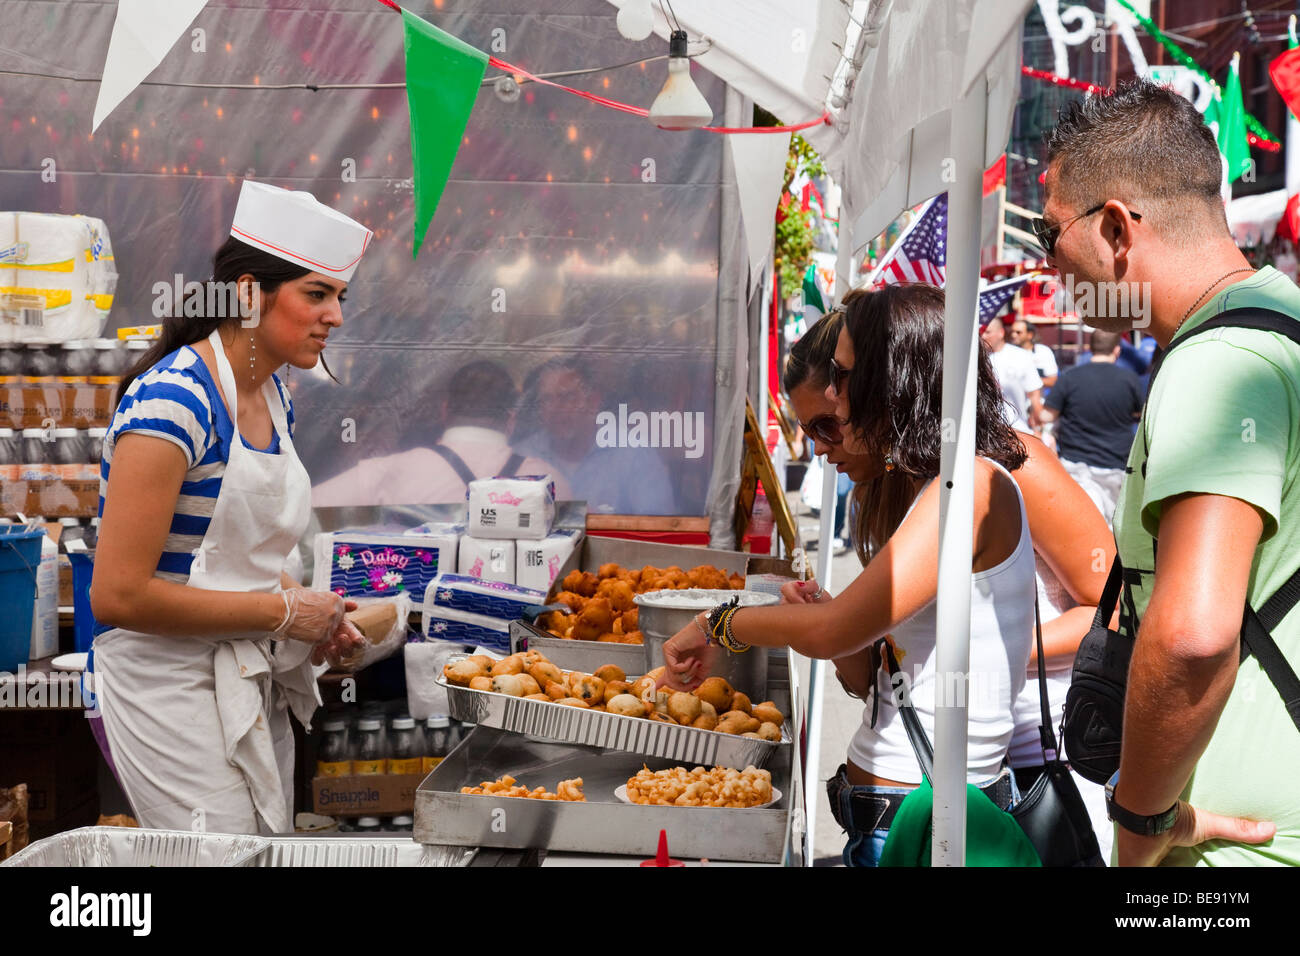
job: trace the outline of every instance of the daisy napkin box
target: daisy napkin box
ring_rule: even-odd
[[[314,543],[314,560],[313,589],[331,590],[343,597],[390,597],[404,592],[409,594],[415,606],[423,602],[427,586],[438,574],[455,568],[459,535],[451,531],[426,535],[369,533],[362,531],[340,531],[317,534]]]
[[[504,654],[510,650],[509,623],[522,617],[525,611],[545,603],[545,592],[504,583],[451,574],[441,574],[426,589],[423,607],[424,632],[427,638],[487,647]]]

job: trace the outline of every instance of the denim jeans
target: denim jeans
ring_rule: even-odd
[[[863,829],[850,825],[845,829],[848,837],[842,856],[845,865],[849,867],[877,867],[889,832],[888,827]],[[845,766],[841,766],[835,777],[828,781],[828,797],[831,801],[837,819],[841,821],[852,821],[851,801],[855,794],[904,796],[914,789],[909,787],[857,786],[848,783]],[[1019,802],[1021,795],[1016,783],[1014,774],[1010,774],[1011,801],[1001,809],[1009,810]],[[996,777],[980,783],[981,789],[996,781]]]

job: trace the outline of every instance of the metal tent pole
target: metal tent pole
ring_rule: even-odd
[[[981,80],[953,106],[950,154],[955,164],[956,181],[950,185],[947,247],[940,488],[940,529],[936,632],[936,706],[932,865],[937,866],[964,866],[966,841],[967,698],[969,692],[971,560],[973,544],[973,492],[976,402],[976,330],[983,164],[987,119],[987,80]]]

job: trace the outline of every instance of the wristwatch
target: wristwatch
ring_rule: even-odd
[[[1171,829],[1177,821],[1179,806],[1177,801],[1166,811],[1153,815],[1143,815],[1132,812],[1119,805],[1115,800],[1115,790],[1120,776],[1117,770],[1105,784],[1105,804],[1109,819],[1135,834],[1148,837],[1163,833]]]

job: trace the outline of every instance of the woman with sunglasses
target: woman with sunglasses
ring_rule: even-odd
[[[1052,714],[1061,715],[1078,646],[1090,626],[1115,546],[1100,513],[1049,448],[1028,432],[1017,433],[1028,454],[1023,465],[1011,472],[1025,502],[1035,554],[1037,586],[1046,656],[1047,685]],[[785,386],[795,412],[810,434],[820,430],[819,447],[829,450],[827,459],[853,478],[853,538],[859,559],[865,567],[897,528],[911,500],[905,487],[909,480],[901,471],[885,472],[871,466],[870,456],[846,452],[832,401],[825,392],[844,314],[837,309],[818,322],[793,347],[785,372]],[[1041,723],[1035,653],[1031,650],[1027,682],[1015,704],[1015,729],[1009,749],[1009,761],[1021,791],[1027,790],[1044,768],[1038,727]],[[837,677],[850,695],[865,699],[870,696],[871,680],[862,681],[864,665],[868,674],[876,672],[869,650],[835,661]],[[1106,817],[1102,788],[1076,775],[1076,781],[1089,809],[1104,857],[1108,857],[1112,830]],[[782,593],[785,604],[829,602],[832,597],[813,580],[788,583]],[[855,291],[845,298],[845,307],[862,293]],[[849,784],[841,767],[841,785]]]
[[[717,652],[714,638],[731,649],[788,646],[810,657],[834,660],[843,681],[864,695],[874,686],[876,696],[851,744],[846,770],[829,783],[832,811],[851,836],[843,856],[848,865],[875,866],[895,812],[922,777],[887,679],[881,681],[877,662],[888,644],[906,678],[907,694],[932,738],[939,686],[934,663],[939,524],[938,472],[941,443],[941,370],[944,312],[943,292],[927,285],[894,286],[847,301],[826,393],[844,430],[843,451],[865,458],[865,480],[883,479],[899,511],[898,522],[855,581],[831,602],[814,591],[811,604],[734,610],[723,606],[700,616],[665,644],[665,684],[676,689],[693,689],[706,678]],[[1014,728],[1014,704],[1026,681],[1034,621],[1034,556],[1021,495],[1009,472],[1025,462],[1024,445],[1000,417],[1000,392],[985,354],[978,362],[974,533],[971,560],[971,669],[966,692],[969,716],[968,779],[1001,807],[1010,808],[1015,797],[1014,783],[1005,763]]]

